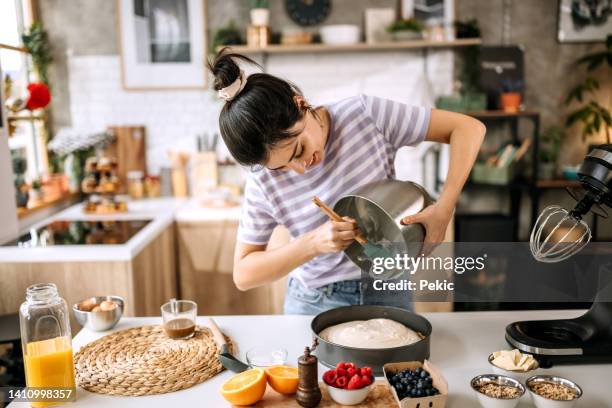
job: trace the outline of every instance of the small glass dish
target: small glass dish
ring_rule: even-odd
[[[276,346],[257,346],[247,351],[246,356],[247,364],[254,368],[258,367],[265,368],[277,365],[286,365],[286,362],[288,353],[286,349]]]

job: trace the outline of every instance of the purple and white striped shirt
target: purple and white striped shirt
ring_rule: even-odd
[[[403,146],[413,146],[424,140],[429,124],[430,112],[428,108],[412,106],[376,97],[360,95],[326,106],[332,119],[323,161],[303,174],[266,170],[250,173],[245,188],[245,198],[238,233],[238,240],[245,243],[260,245],[267,244],[275,226],[284,225],[294,238],[300,236],[326,222],[328,218],[311,200],[315,195],[332,207],[342,196],[367,183],[395,177],[394,161],[397,150]],[[295,269],[291,274],[309,288],[317,288],[337,281],[360,278],[360,271],[342,252],[321,255]]]

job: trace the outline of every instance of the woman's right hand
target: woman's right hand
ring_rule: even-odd
[[[310,232],[313,245],[317,254],[333,253],[342,251],[348,247],[354,240],[358,231],[356,222],[352,219],[348,217],[343,217],[344,221],[338,222],[330,220]]]

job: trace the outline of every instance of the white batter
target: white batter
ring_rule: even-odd
[[[320,337],[325,340],[336,344],[349,347],[360,348],[379,349],[397,347],[409,345],[417,342],[421,340],[422,336],[418,333],[408,328],[402,324],[390,319],[379,318],[365,321],[352,321],[328,327],[319,333]]]

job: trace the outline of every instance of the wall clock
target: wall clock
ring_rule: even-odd
[[[329,14],[331,10],[331,0],[285,0],[285,7],[288,14],[293,21],[302,26],[309,26],[321,23]]]

